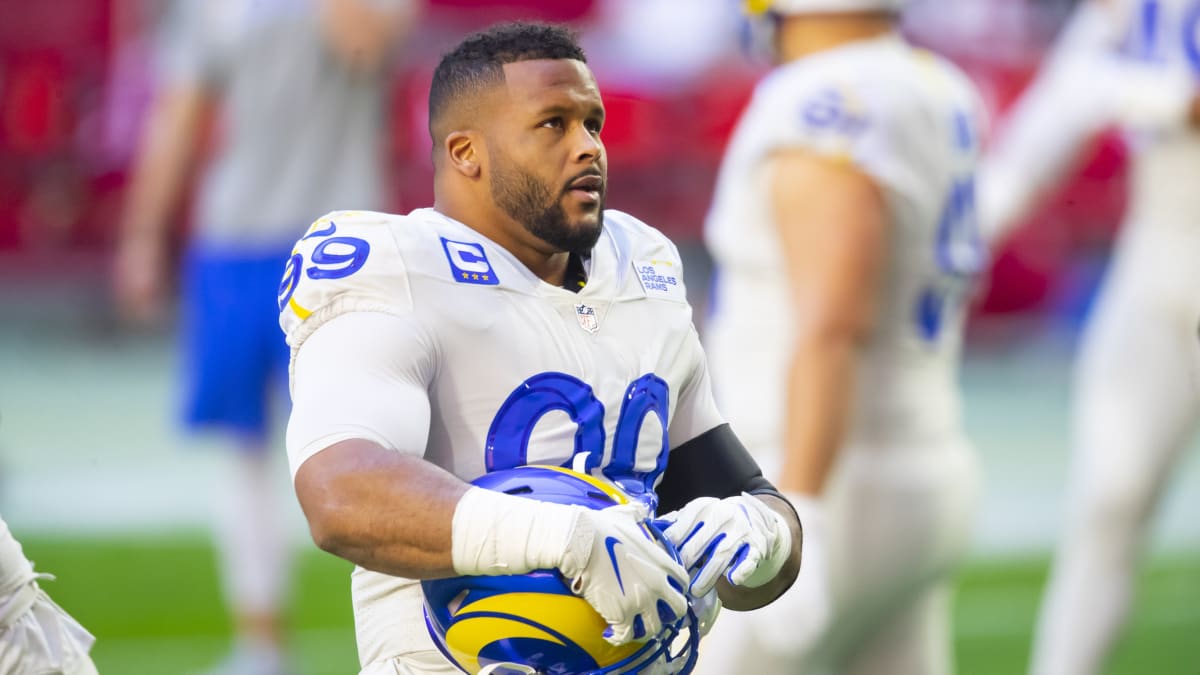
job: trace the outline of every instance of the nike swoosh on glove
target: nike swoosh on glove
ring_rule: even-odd
[[[713,589],[722,574],[734,585],[753,588],[765,584],[777,575],[789,556],[791,547],[791,532],[783,517],[753,495],[744,494],[723,499],[708,497],[694,499],[681,509],[664,515],[658,521],[668,523],[663,533],[678,549],[684,565],[691,575],[690,592],[695,596],[704,596]]]
[[[684,592],[688,577],[687,573],[648,532],[644,524],[649,514],[645,505],[635,502],[596,511],[579,508],[579,516],[573,529],[571,539],[558,568],[571,582],[572,591],[584,598],[609,624],[604,636],[610,644],[620,645],[653,637],[661,632],[664,624],[684,615],[689,607]]]

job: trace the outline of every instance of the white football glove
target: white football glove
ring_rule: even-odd
[[[571,590],[585,599],[610,625],[603,637],[615,646],[652,637],[660,632],[664,623],[685,615],[688,603],[684,594],[689,575],[650,534],[646,526],[648,507],[636,502],[596,511],[582,507],[541,502],[474,487],[461,498],[455,511],[452,530],[452,551],[454,570],[461,575],[498,575],[523,574],[536,569],[558,569],[570,582]]]
[[[648,511],[645,505],[635,502],[598,511],[582,509],[570,543],[564,552],[558,568],[571,582],[571,590],[586,600],[597,610],[610,626],[605,632],[605,639],[615,645],[651,637],[661,632],[664,621],[672,621],[686,613],[688,604],[683,591],[687,584],[687,573],[646,530]]]
[[[721,574],[732,584],[751,588],[761,586],[776,576],[790,555],[791,531],[784,518],[756,497],[744,493],[738,496],[721,499],[705,497],[692,500],[681,509],[664,515],[660,520],[669,523],[663,532],[679,550],[680,556],[692,579],[690,590],[695,597],[704,596],[714,589]]]

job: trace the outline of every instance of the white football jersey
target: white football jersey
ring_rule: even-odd
[[[1109,123],[1125,124],[1137,151],[1132,154],[1131,219],[1156,226],[1194,228],[1200,221],[1200,175],[1200,134],[1186,123],[1187,107],[1200,90],[1200,0],[1109,0],[1098,5],[1113,24],[1108,35],[1100,31],[1099,54],[1092,54],[1092,69],[1096,60],[1113,59],[1125,66],[1098,88],[1121,102],[1115,108],[1117,117]],[[1078,46],[1087,61],[1088,44]]]
[[[990,237],[999,236],[1020,222],[1047,185],[1052,183],[1088,139],[1110,125],[1122,126],[1133,146],[1130,220],[1155,227],[1194,228],[1200,208],[1200,192],[1193,187],[1200,182],[1200,134],[1187,123],[1189,107],[1200,86],[1200,0],[1092,0],[1080,6],[1058,40],[1040,75],[1015,107],[995,146],[991,148],[981,176],[981,216]]]
[[[1200,132],[1183,122],[1181,114],[1164,127],[1147,131],[1133,142],[1144,145],[1134,156],[1131,216],[1134,220],[1152,222],[1159,226],[1193,229],[1200,223],[1200,162]],[[1122,55],[1161,73],[1165,85],[1174,87],[1164,98],[1188,101],[1200,91],[1200,0],[1125,0],[1127,21],[1121,51]],[[1121,87],[1120,82],[1111,82],[1108,87]]]
[[[962,73],[934,54],[911,47],[896,35],[846,45],[775,69],[760,83],[727,149],[706,227],[706,241],[717,264],[715,291],[705,337],[718,401],[736,431],[761,459],[774,456],[781,442],[794,321],[786,265],[770,210],[765,161],[774,150],[802,149],[849,163],[875,180],[883,192],[892,219],[876,329],[863,353],[849,440],[923,439],[959,430],[960,416],[956,382],[965,297],[985,258],[976,230],[973,184],[983,112],[975,90]]]
[[[305,459],[338,439],[361,436],[402,452],[421,456],[467,481],[490,471],[531,463],[569,464],[576,453],[586,453],[591,468],[635,491],[654,487],[666,466],[669,450],[723,423],[714,405],[704,359],[686,297],[680,258],[674,245],[660,233],[623,212],[606,211],[604,232],[592,253],[587,284],[578,294],[543,282],[504,249],[467,226],[428,208],[404,216],[365,212],[331,214],[316,222],[298,245],[281,284],[281,323],[297,363],[309,338],[337,316],[357,312],[385,313],[402,319],[411,330],[393,355],[428,394],[427,416],[397,408],[393,418],[410,417],[421,442],[411,443],[413,428],[399,434],[349,411],[326,412],[306,407],[303,420],[292,419],[287,439],[293,474]],[[422,619],[420,587],[413,581],[357,569],[352,582],[360,656],[364,663],[433,647]],[[355,391],[341,392],[353,402]]]

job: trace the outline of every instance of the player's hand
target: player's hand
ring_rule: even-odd
[[[679,510],[664,515],[659,521],[668,523],[664,533],[679,549],[681,559],[691,576],[690,592],[699,598],[713,590],[722,574],[733,586],[758,587],[773,579],[784,565],[790,553],[791,543],[790,531],[783,517],[757,498],[747,493],[723,499],[708,497],[694,499]]]
[[[129,237],[121,240],[116,251],[114,263],[114,291],[117,304],[123,318],[134,322],[150,324],[159,322],[165,317],[168,285],[167,281],[168,263],[165,243],[153,237]]]
[[[652,637],[660,632],[664,624],[684,615],[689,607],[684,592],[687,582],[687,573],[648,532],[646,524],[648,513],[646,506],[636,502],[597,511],[580,509],[570,543],[558,568],[571,582],[571,590],[584,598],[610,624],[604,636],[610,644],[619,645]]]

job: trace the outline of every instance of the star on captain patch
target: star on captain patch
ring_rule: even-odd
[[[580,326],[585,330],[591,334],[597,334],[599,327],[599,322],[594,308],[584,304],[577,304],[575,307],[577,318]]]

